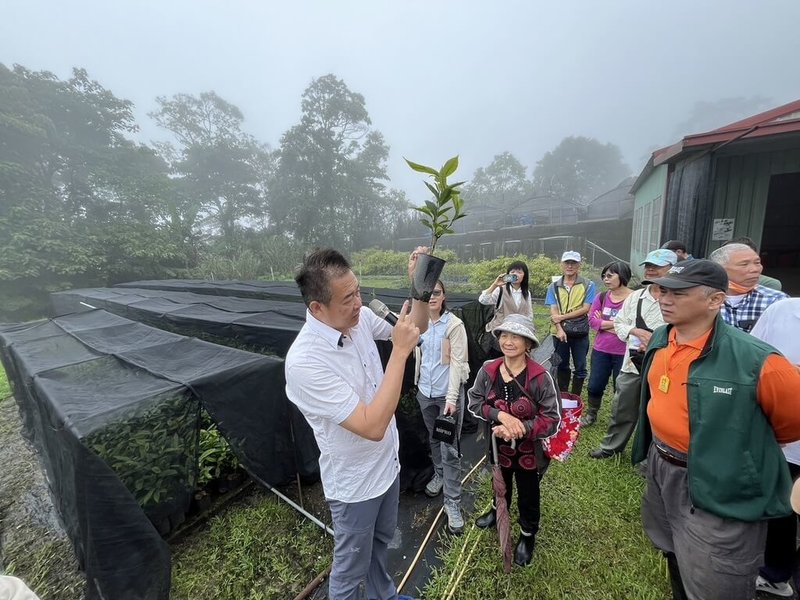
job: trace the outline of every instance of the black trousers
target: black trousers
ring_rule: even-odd
[[[506,502],[510,508],[513,492],[513,483],[516,482],[517,492],[517,500],[520,528],[526,533],[535,535],[538,531],[540,519],[540,482],[538,470],[501,468],[506,487]]]
[[[769,520],[768,525],[764,559],[764,565],[760,569],[760,574],[765,578],[773,583],[789,581],[792,577],[794,570],[800,559],[800,554],[796,549],[797,515],[793,514],[785,517]],[[800,476],[800,466],[789,462],[788,464],[793,481]]]

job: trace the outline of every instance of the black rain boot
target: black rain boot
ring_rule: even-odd
[[[493,506],[492,508],[484,514],[476,518],[475,523],[477,527],[483,529],[496,526],[496,510]]]
[[[559,390],[563,392],[569,392],[569,387],[571,372],[569,371],[560,371],[560,369],[557,373],[557,382]]]
[[[535,535],[533,534],[527,535],[521,531],[514,553],[514,563],[519,566],[526,566],[531,562],[535,546]]]
[[[582,426],[592,426],[597,420],[597,415],[601,405],[602,397],[589,394],[587,401],[587,410],[582,417],[580,422]]]
[[[585,378],[578,378],[577,376],[572,378],[572,384],[571,393],[577,396],[581,396],[582,391],[584,384]]]

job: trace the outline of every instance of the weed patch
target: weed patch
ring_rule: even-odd
[[[332,555],[332,539],[318,527],[304,518],[274,496],[263,490],[258,490],[214,517],[197,533],[173,548],[173,561],[171,598],[178,600],[277,600],[295,596],[314,577],[329,566]]]

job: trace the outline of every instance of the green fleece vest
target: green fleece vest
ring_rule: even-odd
[[[688,460],[688,484],[690,499],[693,505],[716,515],[743,521],[754,521],[791,514],[789,498],[792,483],[787,465],[771,426],[757,401],[757,386],[762,366],[767,357],[777,351],[767,344],[728,325],[718,316],[711,335],[700,355],[689,367],[687,393],[690,433]],[[650,394],[647,377],[656,350],[667,346],[671,325],[657,328],[653,334],[644,359],[639,422],[633,449],[634,464],[645,458],[653,436],[646,410]]]

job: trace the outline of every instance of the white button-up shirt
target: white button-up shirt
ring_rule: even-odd
[[[622,307],[614,318],[614,330],[619,339],[626,342],[626,352],[620,372],[639,375],[638,371],[630,359],[629,351],[635,347],[630,333],[633,328],[637,327],[636,322],[637,308],[639,299],[643,297],[641,314],[645,323],[649,329],[653,330],[665,324],[658,301],[652,296],[649,285],[644,288],[631,293],[625,300]]]
[[[287,397],[300,409],[313,431],[320,451],[319,462],[323,487],[326,498],[349,503],[359,502],[380,496],[392,485],[400,470],[398,457],[399,439],[394,416],[382,440],[375,442],[354,434],[341,426],[361,400],[368,406],[383,379],[383,368],[374,340],[389,339],[393,327],[362,306],[358,323],[342,338],[343,346],[339,346],[340,332],[321,322],[307,311],[306,322],[287,354],[285,364]]]

